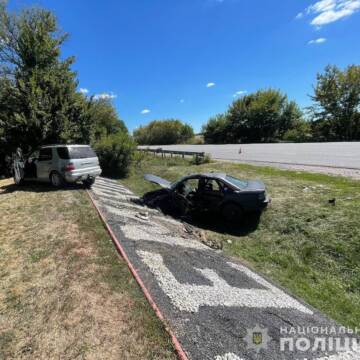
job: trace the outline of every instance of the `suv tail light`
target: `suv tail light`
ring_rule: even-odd
[[[66,171],[64,172],[69,172],[75,170],[75,167],[73,163],[70,163],[66,165],[64,170]]]

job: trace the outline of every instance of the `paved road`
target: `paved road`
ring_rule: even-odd
[[[342,143],[327,143],[275,144],[247,144],[241,145],[237,144],[217,145],[182,145],[154,146],[154,148],[160,147],[167,149],[189,151],[197,151],[209,153],[215,159],[227,160],[254,163],[263,163],[305,166],[318,167],[338,167],[346,169],[356,169],[360,172],[360,142],[346,142]]]
[[[131,200],[136,198],[128,189],[111,180],[100,178],[93,187],[91,195],[114,233],[121,243],[128,257],[180,342],[190,360],[360,360],[360,350],[353,350],[345,338],[349,337],[339,329],[336,334],[326,335],[325,330],[337,329],[336,323],[300,300],[295,298],[241,263],[207,247],[185,232],[182,223],[164,216],[157,211],[149,209],[149,218],[140,215],[145,209]],[[347,351],[338,352],[337,346],[347,346]],[[333,338],[339,339],[339,345],[331,343]],[[305,328],[311,328],[312,332],[303,333]],[[322,331],[321,335],[316,335],[315,328]]]

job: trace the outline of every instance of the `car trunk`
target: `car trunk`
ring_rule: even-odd
[[[252,181],[247,181],[247,186],[242,190],[245,191],[259,191],[257,192],[265,191],[265,185],[262,181],[256,180],[250,180]]]
[[[94,151],[88,146],[70,146],[62,148],[60,155],[62,159],[68,160],[70,162],[74,165],[76,171],[86,171],[92,168],[95,168],[99,166],[99,162],[97,157]]]

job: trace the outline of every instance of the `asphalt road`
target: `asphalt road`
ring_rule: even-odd
[[[168,145],[150,146],[156,148],[160,147],[164,149],[174,150],[206,152],[214,159],[227,160],[245,162],[257,162],[278,164],[299,165],[322,167],[335,167],[347,169],[356,169],[360,170],[360,142],[346,142],[338,143],[302,143],[296,144],[292,143],[270,144],[237,144],[215,145]]]
[[[360,350],[351,348],[356,337],[351,336],[351,346],[349,337],[333,321],[235,259],[229,258],[207,247],[185,231],[183,225],[178,221],[164,216],[156,210],[148,209],[149,217],[143,216],[144,208],[133,201],[135,197],[129,190],[112,180],[98,178],[93,188],[91,195],[115,235],[124,249],[127,256],[165,318],[166,322],[178,339],[190,360],[360,360]]]

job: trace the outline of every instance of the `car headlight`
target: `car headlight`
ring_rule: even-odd
[[[262,193],[261,193],[258,195],[258,199],[262,201],[265,200],[266,196],[264,192]]]

